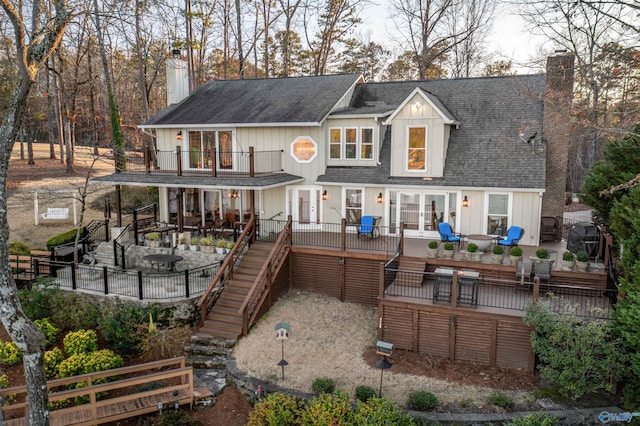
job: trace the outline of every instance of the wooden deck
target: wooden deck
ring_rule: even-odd
[[[185,367],[184,357],[160,361],[50,381],[46,382],[49,389],[49,402],[68,401],[69,407],[50,411],[50,425],[55,426],[80,425],[94,425],[107,423],[158,411],[159,407],[172,408],[178,405],[193,404],[193,367]],[[26,395],[26,386],[2,389],[0,393],[8,404],[1,407],[7,426],[28,426]],[[107,378],[116,379],[105,383],[91,384]],[[80,398],[89,401],[76,405],[72,405]],[[81,383],[86,386],[76,388]]]

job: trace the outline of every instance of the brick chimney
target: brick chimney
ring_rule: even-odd
[[[180,50],[175,49],[172,51],[173,57],[166,61],[167,94],[167,105],[169,105],[180,102],[187,97],[189,93],[188,78],[188,71],[187,62],[181,59]]]
[[[568,157],[571,134],[571,121],[570,116],[573,97],[574,69],[574,54],[564,51],[558,51],[547,58],[546,73],[546,86],[544,103],[543,126],[543,136],[546,143],[546,177],[545,192],[542,198],[542,216],[562,217],[564,210],[567,177],[568,171]]]

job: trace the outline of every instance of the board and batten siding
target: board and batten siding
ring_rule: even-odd
[[[384,135],[381,131],[381,124],[372,118],[330,118],[324,123],[326,150],[327,166],[361,166],[376,167],[380,148],[382,140],[381,139]],[[359,130],[362,128],[373,128],[373,154],[371,159],[329,159],[330,131],[333,128],[340,128],[343,132],[345,128],[356,128]],[[358,151],[357,155],[361,154]],[[342,136],[344,137],[344,132]]]

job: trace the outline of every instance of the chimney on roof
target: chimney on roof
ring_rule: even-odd
[[[543,128],[544,139],[546,143],[546,176],[545,191],[542,201],[542,216],[562,217],[564,210],[565,195],[567,186],[567,176],[569,148],[572,128],[571,121],[571,109],[573,98],[574,68],[574,55],[566,50],[557,52],[547,58],[546,73],[546,86],[544,103]]]
[[[169,105],[180,102],[187,97],[189,93],[188,76],[188,71],[187,62],[181,59],[181,53],[179,49],[172,49],[172,58],[166,60],[167,95],[167,105]]]

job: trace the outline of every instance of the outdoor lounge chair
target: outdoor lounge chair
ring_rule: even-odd
[[[516,272],[516,288],[523,288],[527,289],[531,284],[532,263],[530,262],[518,261]],[[526,282],[526,287],[524,286]]]
[[[506,237],[498,240],[498,244],[504,246],[508,246],[509,248],[514,246],[518,246],[520,240],[524,234],[524,229],[518,226],[512,226],[508,229]]]
[[[459,233],[453,233],[452,229],[449,223],[445,222],[438,223],[438,230],[440,234],[440,238],[442,242],[456,242],[460,247],[461,238]]]
[[[361,234],[367,235],[372,238],[376,238],[380,236],[378,225],[380,217],[368,216],[362,216],[360,220],[360,224],[358,227],[358,239]]]

